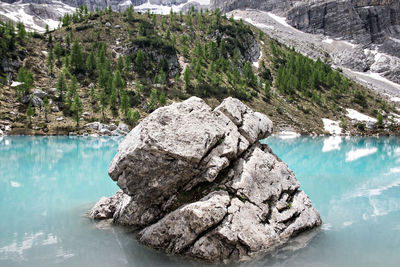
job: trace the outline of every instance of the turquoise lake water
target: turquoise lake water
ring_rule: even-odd
[[[107,174],[108,165],[115,153],[120,139],[107,138],[63,137],[0,137],[0,266],[185,266],[197,264],[178,257],[170,257],[142,246],[135,241],[134,235],[116,227],[104,228],[101,223],[94,223],[85,217],[85,212],[102,196],[110,196],[119,189]],[[243,264],[243,266],[400,266],[400,138],[344,138],[338,137],[281,139],[277,137],[271,137],[265,140],[277,155],[283,159],[295,173],[305,191],[321,214],[324,224],[321,229],[300,236],[288,245],[273,253]]]

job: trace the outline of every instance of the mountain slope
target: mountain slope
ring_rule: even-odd
[[[218,105],[222,99],[228,96],[237,97],[253,108],[270,116],[277,130],[295,130],[302,133],[326,133],[322,118],[330,119],[350,133],[394,133],[397,127],[396,120],[391,120],[396,111],[381,98],[365,88],[351,81],[319,60],[315,62],[286,47],[250,25],[224,17],[219,11],[181,14],[172,13],[165,16],[137,13],[129,9],[122,14],[108,10],[91,13],[82,8],[75,15],[63,17],[64,27],[44,35],[35,34],[22,42],[17,39],[12,58],[1,59],[9,67],[3,70],[13,81],[18,80],[26,84],[2,85],[0,97],[0,124],[12,124],[12,133],[53,134],[67,133],[71,131],[90,132],[87,128],[76,127],[77,121],[81,127],[86,122],[101,121],[107,123],[123,121],[135,126],[138,119],[159,106],[195,95],[202,97],[212,106]],[[370,116],[377,126],[369,130],[365,122],[350,119],[349,107]],[[40,99],[41,91],[34,92],[35,87],[47,93],[50,104],[46,106]],[[33,85],[29,86],[29,73],[33,73]],[[1,29],[10,28],[3,25]]]

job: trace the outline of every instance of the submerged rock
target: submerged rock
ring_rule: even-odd
[[[90,212],[91,218],[102,219],[113,218],[114,223],[129,226],[139,230],[138,239],[146,245],[171,253],[188,255],[205,260],[218,262],[228,260],[237,260],[264,251],[268,251],[284,243],[291,237],[301,232],[312,228],[322,223],[319,215],[304,192],[299,190],[300,185],[292,172],[271,150],[267,145],[261,144],[257,141],[272,133],[272,122],[264,115],[254,111],[236,99],[227,98],[214,111],[202,100],[195,96],[183,102],[157,109],[132,130],[121,144],[109,168],[109,174],[122,190],[110,198],[102,198]]]

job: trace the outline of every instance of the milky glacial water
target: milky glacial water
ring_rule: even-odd
[[[106,227],[100,223],[94,223],[85,216],[85,212],[102,196],[110,196],[119,189],[107,174],[108,165],[115,153],[121,139],[78,137],[0,137],[0,266],[194,266],[199,264],[180,257],[170,257],[138,244],[133,234],[117,227]],[[289,139],[271,137],[263,141],[270,145],[275,153],[283,159],[295,173],[305,191],[321,214],[324,224],[320,229],[300,236],[276,252],[261,256],[249,262],[239,264],[243,266],[399,266],[400,260],[400,138],[344,138],[340,137],[314,138],[305,137]]]

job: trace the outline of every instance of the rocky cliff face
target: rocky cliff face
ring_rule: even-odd
[[[210,0],[210,7],[214,9],[215,8],[219,8],[224,12],[228,12],[235,9],[247,9],[245,8],[253,9],[257,9],[265,11],[285,11],[289,9],[294,6],[298,2],[302,2],[302,0],[268,0],[264,1],[252,0]]]
[[[305,55],[315,58],[327,58],[333,65],[359,72],[371,72],[396,83],[400,83],[399,69],[400,59],[400,1],[394,0],[287,0],[280,1],[274,0],[261,1],[251,0],[240,1],[236,0],[213,0],[209,3],[211,8],[219,8],[226,12],[236,9],[251,9],[271,12],[285,17],[288,24],[301,31],[316,35],[310,39],[319,39],[319,36],[330,36],[322,42],[333,43],[333,39],[351,41],[350,47],[344,49],[332,47],[325,49],[326,43],[315,43],[314,40],[308,41],[306,37],[295,34],[287,27],[282,31],[267,32],[287,45],[292,46]],[[246,10],[244,19],[250,19],[260,25],[266,25],[263,21],[268,20],[265,13],[249,14],[253,11]],[[372,89],[376,89],[380,92],[386,92],[385,86],[381,86],[381,80],[373,80],[373,84],[363,83]],[[390,88],[397,88],[397,85],[389,84]],[[287,35],[286,31],[291,31],[291,35]],[[278,28],[285,27],[282,23]],[[311,47],[304,44],[311,43]]]
[[[348,39],[352,40],[358,43],[367,44],[374,43],[379,44],[383,43],[391,36],[400,36],[400,2],[395,0],[376,0],[354,1],[332,1],[322,1],[311,4],[303,2],[288,10],[287,15],[288,23],[302,31],[313,33],[320,33],[334,37]]]
[[[218,1],[220,0],[212,0],[210,4],[211,8],[219,8],[226,12],[236,9],[252,8],[267,11],[274,11],[285,15],[289,24],[300,30],[311,33],[316,33],[328,35],[334,37],[353,40],[359,43],[366,44],[374,43],[381,44],[385,42],[391,37],[400,37],[400,2],[396,0],[365,0],[361,1],[351,0],[319,0],[315,1],[303,0],[288,0],[280,1],[274,0],[262,1],[248,0],[244,1],[232,0]]]
[[[243,257],[253,255],[261,251],[268,251],[286,242],[290,237],[321,224],[321,218],[304,192],[299,190],[300,185],[292,172],[271,150],[267,145],[260,144],[258,140],[272,133],[272,122],[264,115],[253,111],[236,99],[230,98],[226,99],[214,111],[199,98],[193,97],[185,101],[156,110],[138,125],[121,144],[118,151],[109,168],[109,174],[122,190],[110,198],[102,198],[90,212],[90,217],[97,219],[113,218],[114,223],[129,226],[139,230],[138,239],[146,245],[171,253],[188,255],[208,261],[238,260]]]

